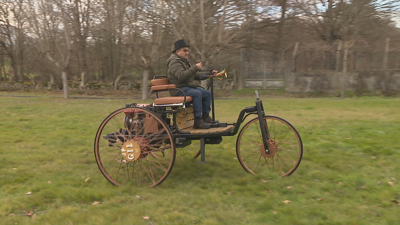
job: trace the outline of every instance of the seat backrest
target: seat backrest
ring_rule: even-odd
[[[161,78],[156,78],[151,80],[152,88],[151,86],[151,91],[156,93],[157,97],[154,102],[154,105],[160,106],[173,105],[178,105],[182,106],[187,103],[192,102],[193,100],[191,96],[181,96],[163,97],[159,96],[159,91],[167,91],[171,89],[176,89],[176,85],[174,84],[169,84],[169,82],[168,78],[163,77]]]
[[[151,82],[152,86],[163,85],[169,84],[169,79],[167,78],[162,78],[158,79],[152,79]]]
[[[176,87],[176,85],[174,84],[169,84],[169,79],[167,78],[162,78],[160,79],[152,79],[151,82],[152,85],[151,90],[154,91],[159,91],[171,89],[175,89]]]

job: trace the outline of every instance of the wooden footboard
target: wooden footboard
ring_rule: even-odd
[[[176,122],[177,120],[177,125],[179,129],[186,132],[190,132],[191,134],[195,134],[220,133],[225,132],[234,128],[234,126],[233,125],[229,125],[226,127],[218,127],[206,129],[195,129],[193,128],[194,120],[193,108],[191,105],[190,107],[186,107],[187,111],[183,108],[180,108],[180,112],[177,115]]]

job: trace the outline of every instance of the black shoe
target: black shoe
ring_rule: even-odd
[[[210,123],[205,123],[201,117],[196,117],[195,119],[193,128],[196,129],[209,129],[210,127]]]
[[[203,114],[203,116],[202,117],[204,122],[209,123],[219,123],[219,121],[213,121],[211,117],[207,114]]]

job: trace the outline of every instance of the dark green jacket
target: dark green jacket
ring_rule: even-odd
[[[196,80],[204,79],[209,77],[204,77],[204,75],[201,75],[197,72],[199,71],[196,65],[191,66],[188,61],[173,53],[166,61],[168,69],[167,74],[170,83],[175,84],[177,88],[185,87],[194,87],[198,86]],[[170,90],[170,95],[174,97],[180,90]]]

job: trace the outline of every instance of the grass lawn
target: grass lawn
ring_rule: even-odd
[[[110,184],[101,174],[96,164],[93,152],[93,140],[98,127],[106,116],[126,103],[142,102],[136,99],[66,99],[49,96],[9,97],[3,92],[0,98],[0,137],[2,141],[0,148],[0,224],[208,224],[400,224],[400,175],[400,149],[399,145],[400,129],[400,98],[368,98],[339,100],[332,98],[319,99],[279,98],[262,98],[267,114],[282,117],[294,125],[302,137],[304,148],[303,159],[298,169],[290,176],[281,178],[275,174],[252,175],[245,172],[236,158],[235,145],[236,137],[225,137],[220,145],[206,145],[206,164],[198,164],[199,159],[193,160],[177,156],[173,170],[161,185],[150,189],[129,185],[117,187]],[[254,105],[254,98],[242,99],[216,99],[216,118],[222,122],[235,122],[241,109]]]

